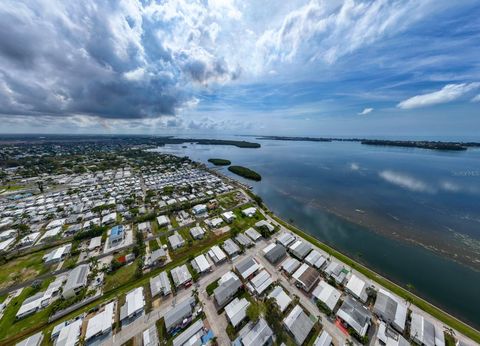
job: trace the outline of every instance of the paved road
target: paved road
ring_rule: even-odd
[[[199,293],[199,298],[205,308],[205,312],[212,328],[219,341],[219,345],[228,345],[230,342],[225,330],[227,325],[225,316],[221,315],[217,315],[215,307],[213,305],[213,301],[209,299],[206,293],[206,286],[212,282],[218,279],[227,272],[232,269],[232,262],[225,262],[220,265],[215,267],[213,271],[200,277],[199,281],[194,285],[189,288],[178,291],[175,296],[171,296],[162,301],[160,307],[154,309],[149,313],[140,317],[128,325],[124,327],[110,339],[103,342],[101,346],[112,346],[122,344],[153,325],[161,318],[172,308],[173,304],[181,301],[192,294],[193,289],[197,288]],[[236,259],[235,263],[250,255],[254,255],[256,248],[263,248],[266,243],[262,241],[257,243],[257,247],[249,249],[241,256]],[[221,340],[227,342],[222,344]]]
[[[307,309],[310,314],[316,317],[321,316],[321,323],[323,327],[332,337],[335,345],[344,345],[345,341],[349,338],[338,329],[328,318],[325,314],[321,313],[316,305],[305,292],[298,288],[275,267],[268,262],[264,257],[260,255],[256,256],[259,261],[267,270],[271,274],[274,281],[279,281],[286,291],[292,298],[294,294],[299,297],[301,305]]]
[[[255,247],[246,250],[244,254],[236,259],[234,264],[248,256],[254,256],[267,270],[272,276],[274,281],[279,281],[293,299],[294,294],[299,297],[301,303],[308,311],[312,315],[317,317],[321,315],[323,328],[332,335],[335,345],[344,345],[347,338],[326,316],[322,314],[306,294],[294,285],[264,258],[261,251],[269,243],[264,240],[257,242]],[[219,278],[232,268],[233,263],[227,262],[215,267],[214,271],[201,277],[197,283],[200,301],[203,303],[205,313],[215,335],[216,335],[220,345],[228,345],[230,341],[226,333],[226,328],[228,324],[224,313],[218,315],[212,298],[206,294],[206,286]],[[176,296],[167,298],[166,300],[162,301],[161,306],[153,310],[148,314],[139,318],[124,328],[111,339],[104,342],[103,345],[108,346],[113,346],[117,344],[121,344],[153,325],[159,319],[171,308],[174,301],[178,302],[184,299],[191,294],[195,286],[179,291]]]

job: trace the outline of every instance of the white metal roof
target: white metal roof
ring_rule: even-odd
[[[220,248],[217,244],[210,249],[209,254],[215,262],[218,262],[223,260],[227,257],[225,253]]]
[[[317,269],[323,266],[326,261],[326,258],[322,255],[318,251],[314,249],[306,256],[305,261],[307,263],[317,268]]]
[[[281,286],[276,286],[268,296],[269,298],[273,298],[277,301],[276,302],[280,308],[281,311],[284,312],[292,300],[286,293]]]
[[[366,301],[367,297],[366,288],[366,282],[364,281],[354,274],[353,274],[349,280],[346,286],[346,289],[350,291],[354,296],[362,300],[362,301]]]
[[[244,215],[249,216],[253,216],[256,212],[256,208],[252,207],[248,207],[250,208],[243,209],[242,212]]]
[[[143,292],[143,287],[139,287],[135,289],[126,294],[126,303],[127,310],[126,312],[128,317],[129,317],[134,314],[138,311],[144,308],[145,302]]]
[[[257,241],[260,237],[261,239],[261,234],[256,231],[256,230],[252,228],[248,228],[245,232],[246,235],[250,237],[253,241]]]
[[[206,257],[204,257],[206,256],[202,254],[198,256],[194,259],[198,267],[200,272],[204,272],[208,270],[210,270],[211,266]]]
[[[271,243],[265,247],[265,248],[261,251],[265,254],[269,252],[271,250],[277,245],[273,243]]]
[[[324,330],[317,338],[314,343],[313,346],[329,346],[331,345],[333,340],[329,333],[328,332]]]
[[[110,329],[112,325],[113,319],[114,301],[105,306],[104,311],[96,315],[89,320],[87,325],[86,336],[86,340],[94,336],[99,335],[104,333]]]
[[[167,218],[165,215],[161,215],[157,217],[157,221],[160,226],[163,226],[169,224],[170,220],[169,222],[168,216]]]
[[[4,251],[8,249],[12,244],[13,243],[15,242],[15,238],[10,238],[0,243],[0,251]]]
[[[73,322],[69,324],[62,328],[56,341],[54,346],[67,346],[76,345],[80,337],[81,328],[83,319],[78,319]]]
[[[190,273],[187,267],[188,266],[184,264],[184,265],[176,267],[171,270],[171,274],[174,282],[177,287],[188,281],[192,278]]]
[[[258,274],[253,277],[250,281],[255,290],[257,294],[262,294],[273,282],[273,281],[270,274],[264,269],[258,273]]]
[[[93,238],[90,241],[88,248],[90,250],[94,249],[100,246],[101,244],[102,237],[100,236]]]
[[[312,295],[325,304],[326,304],[329,309],[333,311],[333,310],[341,296],[341,292],[332,286],[327,283],[327,282],[322,280],[314,290],[312,293]]]
[[[225,312],[232,325],[235,327],[246,317],[246,310],[250,303],[244,298],[240,299],[236,298],[224,308]]]

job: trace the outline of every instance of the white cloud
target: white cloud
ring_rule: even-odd
[[[365,108],[363,111],[358,113],[358,115],[366,115],[372,112],[373,110],[373,108]]]
[[[360,168],[359,164],[355,163],[351,163],[350,165],[350,169],[353,171],[358,171]]]
[[[386,181],[392,184],[411,191],[418,192],[427,192],[431,193],[435,191],[424,182],[418,179],[408,175],[401,173],[389,170],[385,170],[381,172],[380,171],[379,176]]]
[[[266,65],[275,61],[290,62],[296,57],[302,55],[309,61],[322,60],[328,64],[332,64],[341,57],[384,38],[400,32],[432,11],[431,1],[402,1],[396,2],[390,1],[379,1],[367,2],[350,0],[344,1],[340,4],[336,2],[322,2],[318,0],[311,0],[306,4],[297,8],[286,15],[280,25],[271,27],[260,36],[257,42],[257,50],[264,58]]]
[[[124,73],[124,77],[129,80],[132,81],[140,81],[144,78],[145,74],[145,70],[142,66],[138,68]]]
[[[441,188],[446,191],[451,192],[459,192],[461,189],[461,187],[454,183],[447,181],[445,181],[441,183]]]
[[[440,90],[433,92],[415,96],[405,100],[399,103],[397,107],[404,109],[410,109],[429,106],[446,103],[456,100],[467,94],[472,91],[480,87],[480,83],[477,82],[473,83],[449,84],[445,86]]]
[[[473,97],[471,101],[474,102],[480,102],[480,94],[476,95],[475,97]]]

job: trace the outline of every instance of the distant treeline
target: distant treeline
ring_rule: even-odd
[[[449,150],[458,151],[467,150],[468,147],[480,147],[480,143],[476,142],[453,142],[431,141],[416,141],[394,140],[363,139],[359,138],[333,138],[311,137],[295,137],[273,136],[263,136],[256,139],[265,140],[299,141],[324,142],[340,141],[351,142],[359,142],[365,145],[391,146],[420,148],[424,149],[439,150]]]
[[[0,137],[0,144],[10,144],[19,146],[23,145],[40,144],[66,144],[70,143],[77,144],[78,142],[99,144],[126,145],[137,145],[160,146],[167,144],[177,144],[192,143],[208,145],[230,145],[242,148],[259,148],[262,146],[258,143],[250,142],[239,140],[207,139],[177,138],[171,136],[159,137],[147,135],[40,135],[2,135]]]
[[[260,174],[252,170],[242,166],[231,166],[227,168],[231,172],[250,180],[259,181],[262,179]]]
[[[458,151],[467,150],[467,146],[465,144],[456,142],[448,142],[426,141],[403,141],[381,140],[362,140],[361,143],[367,145],[393,146],[402,147],[410,147],[427,149],[440,150],[454,150]]]

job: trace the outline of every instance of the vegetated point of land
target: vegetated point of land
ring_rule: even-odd
[[[228,167],[229,171],[245,178],[248,179],[256,181],[261,181],[261,175],[254,171],[248,168],[241,166],[232,166]]]
[[[466,150],[470,147],[480,147],[480,142],[456,142],[428,141],[406,140],[387,140],[373,139],[351,138],[333,138],[311,137],[296,137],[274,136],[261,136],[256,139],[265,140],[297,141],[320,142],[331,142],[335,141],[350,142],[359,142],[365,145],[390,146],[414,148],[437,150],[461,151]]]
[[[231,163],[231,161],[229,160],[217,158],[211,158],[207,161],[217,166],[229,166]]]

